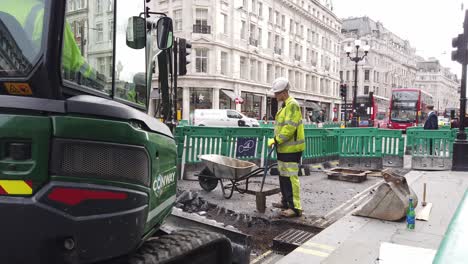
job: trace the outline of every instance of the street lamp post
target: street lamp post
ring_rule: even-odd
[[[352,50],[352,46],[347,46],[345,49],[347,56],[351,61],[355,62],[354,86],[353,95],[353,104],[352,102],[353,114],[352,122],[351,126],[356,127],[358,127],[358,115],[356,110],[357,88],[357,87],[358,65],[359,61],[363,60],[367,55],[370,49],[369,45],[365,45],[363,48],[364,52],[364,56],[359,56],[359,49],[361,45],[361,42],[358,38],[355,42],[356,54],[354,57],[349,56]]]

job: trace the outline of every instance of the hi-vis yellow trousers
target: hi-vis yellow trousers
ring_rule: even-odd
[[[284,207],[292,209],[297,213],[295,214],[301,214],[302,210],[300,199],[300,184],[298,175],[299,169],[299,164],[302,152],[297,153],[288,153],[286,154],[278,153],[278,168],[280,176],[279,178],[280,184],[280,188],[282,195],[282,203]]]

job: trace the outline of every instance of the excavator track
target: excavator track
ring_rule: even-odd
[[[177,264],[181,263],[208,264],[213,264],[217,263],[224,264],[232,263],[232,249],[229,240],[224,236],[220,234],[200,229],[189,229],[176,231],[170,234],[152,238],[145,242],[126,262],[128,264]]]

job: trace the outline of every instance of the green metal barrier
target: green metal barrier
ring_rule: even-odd
[[[365,170],[378,170],[383,168],[382,149],[382,138],[378,136],[378,128],[347,128],[345,129],[340,129],[339,135],[338,146],[340,166]]]
[[[305,129],[305,150],[303,154],[303,163],[308,164],[322,162],[325,156],[325,144],[324,140],[327,132],[323,129],[311,128],[309,129]]]
[[[468,257],[468,251],[466,250],[468,242],[468,229],[467,225],[468,221],[468,189],[465,193],[463,198],[459,204],[457,209],[448,227],[443,239],[441,243],[434,259],[432,263],[435,264],[441,264],[445,263],[458,264],[467,263]]]
[[[454,142],[453,135],[451,130],[422,130],[414,132],[413,142],[411,147],[412,151],[412,169],[429,170],[450,170],[452,166],[453,142]]]
[[[403,167],[404,157],[404,139],[402,135],[402,130],[378,129],[378,135],[382,140],[382,148],[383,162],[384,166],[391,167]]]
[[[406,130],[406,150],[405,154],[410,155],[411,153],[411,148],[413,144],[414,134],[417,131],[423,130],[423,127],[418,126],[416,127],[408,127]]]
[[[400,166],[403,162],[403,139],[400,131],[372,128],[330,128],[326,129],[320,128],[305,128],[305,150],[303,154],[303,164],[308,164],[334,160],[340,158],[340,166],[367,169],[381,169],[383,165],[383,160],[389,160],[384,164],[392,166]],[[175,132],[175,137],[177,145],[177,160],[179,171],[185,172],[183,165],[195,169],[201,169],[202,165],[198,155],[215,154],[252,161],[262,166],[261,161],[266,159],[268,151],[267,140],[273,137],[274,131],[272,127],[246,128],[208,127],[177,126]],[[249,154],[237,157],[240,148],[251,149]],[[272,159],[277,160],[276,152],[273,152]],[[252,144],[256,144],[253,151]]]

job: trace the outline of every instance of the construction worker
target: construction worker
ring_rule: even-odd
[[[28,38],[30,38],[32,44],[35,49],[39,50],[41,45],[42,39],[44,12],[45,5],[43,0],[23,0],[20,2],[13,0],[2,0],[0,7],[0,11],[14,17],[24,30]],[[82,77],[93,80],[96,80],[96,74],[83,57],[77,44],[75,41],[73,32],[72,32],[69,24],[65,23],[63,48],[62,55],[62,65],[65,71],[75,73],[79,73]]]
[[[273,203],[273,206],[282,209],[281,216],[288,217],[296,217],[302,215],[302,211],[300,199],[300,185],[298,176],[300,159],[305,148],[304,126],[302,123],[302,116],[299,104],[294,98],[289,95],[290,83],[286,78],[280,77],[273,82],[271,91],[275,94],[276,99],[284,103],[276,115],[275,121],[274,138],[268,139],[268,146],[272,147],[276,144],[280,186],[282,198],[280,203]]]

